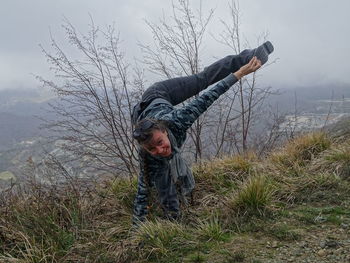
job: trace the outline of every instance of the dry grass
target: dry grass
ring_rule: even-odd
[[[314,170],[329,171],[327,172],[332,173],[345,179],[350,179],[350,141],[345,142],[335,146],[326,151],[322,154],[321,158],[315,160],[312,165]]]
[[[196,179],[196,187],[195,191],[197,199],[204,206],[211,206],[216,205],[222,200],[222,196],[229,194],[237,188],[239,184],[249,177],[254,170],[258,160],[257,156],[252,152],[242,155],[237,155],[205,162],[192,168]]]
[[[229,178],[237,179],[235,178],[241,179],[242,176],[250,173],[254,167],[254,163],[258,161],[257,157],[254,152],[249,152],[249,153],[227,157],[220,159],[216,159],[211,161],[207,161],[199,165],[193,167],[193,171],[198,174],[200,174],[200,177],[210,177],[210,178],[222,176]]]
[[[322,152],[330,148],[331,142],[330,138],[324,133],[320,132],[315,132],[313,133],[307,134],[297,138],[290,142],[285,145],[280,151],[274,152],[270,155],[270,161],[274,164],[282,169],[288,168],[292,168],[296,166],[304,166],[311,160],[317,156]]]
[[[27,187],[15,188],[8,192],[3,194],[1,210],[0,233],[0,252],[3,256],[3,260],[18,262],[62,262],[58,259],[65,257],[69,257],[73,252],[74,258],[85,252],[87,246],[93,255],[93,245],[88,245],[90,241],[101,242],[111,242],[127,236],[131,214],[121,201],[117,199],[106,190],[100,190],[92,187],[78,190],[69,183],[65,184],[61,183],[60,188],[56,185],[31,185]]]
[[[322,178],[331,178],[325,176],[320,173],[311,173],[312,163],[316,160],[326,151],[331,147],[332,142],[328,135],[322,132],[316,132],[304,135],[293,140],[288,143],[282,148],[276,151],[272,152],[264,164],[264,172],[268,174],[275,183],[275,185],[278,190],[276,193],[278,199],[288,203],[303,201],[307,195],[307,191],[313,191],[324,186],[329,182],[331,184],[330,180],[322,180]]]
[[[113,180],[104,184],[98,183],[82,189],[77,182],[58,185],[32,185],[25,188],[14,188],[0,196],[0,262],[55,262],[167,262],[171,259],[175,262],[204,262],[207,258],[205,250],[214,253],[222,243],[229,243],[233,236],[243,232],[264,231],[264,225],[271,216],[298,202],[312,200],[320,202],[331,196],[346,196],[350,158],[349,142],[332,143],[324,133],[313,133],[289,142],[286,146],[263,160],[259,160],[253,153],[229,157],[208,162],[194,168],[197,186],[194,193],[195,203],[192,207],[183,210],[183,218],[178,222],[160,220],[157,216],[160,209],[152,208],[150,218],[136,230],[130,230],[133,202],[137,185],[136,180],[123,179]],[[293,240],[298,236],[292,230],[282,226],[278,228],[267,228],[272,236],[282,240]]]
[[[223,241],[226,239],[225,234],[225,230],[223,226],[218,217],[218,216],[215,215],[206,220],[198,220],[198,222],[196,226],[196,232],[199,237],[199,239],[205,241],[205,242],[214,240],[217,241]]]
[[[271,204],[273,198],[274,190],[272,185],[270,181],[264,176],[252,176],[244,182],[238,190],[228,197],[225,203],[228,208],[234,211],[239,211],[245,213],[249,211],[255,213],[255,212],[262,213],[263,210]]]
[[[182,247],[182,246],[191,245],[188,240],[190,238],[188,230],[185,226],[179,223],[166,220],[156,220],[152,222],[148,221],[144,223],[137,229],[135,234],[133,237],[136,244],[142,244],[144,250],[139,255],[140,259],[144,258],[149,259],[147,258],[158,260],[159,258],[168,256],[172,253],[174,249]]]

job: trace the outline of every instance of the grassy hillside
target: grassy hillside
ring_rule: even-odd
[[[43,186],[34,181],[26,188],[14,188],[4,193],[1,198],[0,237],[0,262],[102,262],[255,262],[350,262],[350,140],[345,137],[331,138],[322,133],[314,133],[298,138],[272,153],[263,160],[258,159],[253,153],[212,161],[193,168],[197,183],[194,195],[194,201],[191,206],[182,208],[184,217],[178,222],[172,222],[161,219],[161,212],[155,201],[155,193],[151,196],[149,221],[137,229],[130,229],[130,222],[137,180],[119,180],[89,184],[73,179],[69,180],[66,185]]]

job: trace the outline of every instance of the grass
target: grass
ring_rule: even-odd
[[[319,227],[325,224],[339,227],[350,222],[350,183],[348,179],[349,153],[349,141],[334,142],[324,133],[314,133],[297,138],[271,154],[266,159],[260,160],[252,153],[214,160],[193,168],[196,180],[195,201],[193,206],[183,210],[183,217],[178,223],[159,219],[160,209],[155,206],[150,210],[149,220],[136,229],[131,229],[131,218],[137,183],[136,179],[119,179],[84,189],[77,182],[51,186],[37,185],[24,188],[14,188],[0,196],[0,262],[54,262],[137,262],[259,262],[259,249],[266,249],[266,242],[286,244],[293,243],[305,237],[310,229]]]
[[[202,240],[206,242],[211,241],[224,241],[228,239],[229,237],[228,233],[226,233],[225,229],[224,229],[222,224],[217,216],[216,216],[206,220],[199,220],[197,227],[197,230],[196,230],[200,240]]]
[[[202,262],[206,262],[206,256],[198,252],[197,253],[191,254],[185,258],[184,262],[198,263]]]
[[[137,243],[142,244],[144,256],[149,259],[158,261],[165,257],[171,255],[175,249],[176,250],[181,247],[186,245],[189,237],[185,227],[181,224],[165,220],[157,220],[153,222],[148,221],[142,224],[136,232],[135,238]]]
[[[341,188],[342,180],[336,172],[336,167],[326,161],[332,154],[336,150],[343,149],[342,145],[338,143],[333,143],[327,134],[321,132],[317,132],[304,135],[291,141],[280,149],[271,153],[265,164],[265,173],[269,174],[275,185],[278,190],[276,194],[277,199],[290,204],[297,203],[301,203],[307,200],[314,201],[321,199],[322,191],[326,194],[333,189]]]
[[[331,171],[335,174],[343,178],[350,178],[350,144],[349,142],[345,142],[345,143],[338,145],[327,150],[319,160],[315,161],[315,165],[318,170]]]
[[[344,222],[350,222],[350,209],[347,207],[324,207],[320,208],[314,207],[301,207],[294,211],[293,210],[292,216],[304,223],[311,224],[318,224],[329,223],[339,225]]]
[[[291,141],[283,147],[280,151],[274,152],[270,155],[271,162],[282,169],[292,169],[297,166],[305,166],[310,161],[317,156],[322,152],[330,148],[331,144],[331,140],[325,133],[319,132],[315,132],[313,133],[307,134],[297,138]]]
[[[236,251],[232,252],[231,252],[226,249],[225,250],[221,250],[220,253],[221,253],[225,256],[222,262],[229,263],[244,262],[246,258],[246,252],[241,250]]]
[[[193,172],[197,180],[199,187],[203,184],[206,188],[206,191],[210,190],[213,193],[217,193],[221,195],[224,195],[236,188],[238,183],[244,181],[254,169],[257,159],[256,155],[252,153],[248,153],[243,155],[236,155],[228,157],[221,159],[216,159],[212,161],[205,162],[199,165],[193,166]],[[208,188],[209,185],[212,188]]]
[[[27,262],[38,262],[46,258],[46,254],[50,255],[54,254],[59,257],[65,255],[72,246],[76,239],[76,231],[84,227],[82,212],[77,202],[73,198],[62,202],[55,202],[52,200],[46,200],[28,199],[17,202],[12,208],[11,214],[4,216],[4,219],[12,223],[9,225],[5,225],[3,231],[7,237],[11,237],[12,241],[7,243],[8,246],[14,248],[18,247],[18,251],[14,253],[18,255],[23,254]],[[28,255],[23,251],[30,251]]]
[[[282,224],[280,223],[276,224],[275,224],[269,227],[267,227],[267,231],[266,232],[279,240],[287,241],[291,241],[300,240],[302,236],[302,235],[299,230],[295,227],[285,223]]]
[[[116,179],[115,179],[110,183],[108,187],[111,192],[115,197],[117,199],[129,210],[131,211],[133,208],[133,204],[135,196],[135,189],[137,186],[137,182],[136,178],[131,179],[131,180],[119,178],[118,178]]]
[[[252,176],[243,183],[239,190],[233,193],[227,200],[227,205],[230,209],[235,210],[243,210],[244,213],[248,211],[258,212],[261,213],[266,207],[270,205],[272,200],[273,194],[273,188],[269,181],[268,181],[266,177],[262,176]]]

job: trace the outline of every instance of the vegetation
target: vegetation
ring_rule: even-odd
[[[163,220],[155,202],[151,209],[149,220],[136,229],[130,226],[134,195],[136,191],[136,180],[128,178],[89,184],[78,181],[47,185],[35,183],[23,187],[15,186],[1,194],[0,241],[0,262],[24,262],[28,263],[41,262],[266,262],[259,256],[267,245],[273,247],[281,243],[287,244],[299,241],[307,237],[309,231],[316,230],[326,223],[329,228],[349,224],[350,216],[349,170],[350,165],[349,150],[349,139],[335,140],[321,133],[314,133],[297,138],[263,159],[258,159],[253,153],[219,159],[193,167],[197,183],[194,195],[194,205],[183,208],[183,217],[177,222]],[[273,258],[273,252],[265,255]]]

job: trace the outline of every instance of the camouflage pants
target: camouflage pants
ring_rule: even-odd
[[[153,182],[156,189],[157,190],[158,200],[166,218],[171,219],[176,219],[179,217],[180,213],[179,204],[179,200],[177,194],[177,189],[175,184],[172,180],[172,177],[170,173],[165,173],[161,175],[163,176],[158,176],[155,178],[153,178]]]

